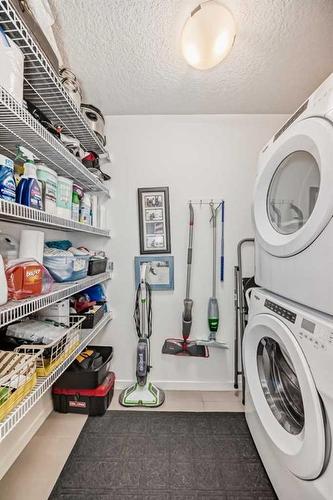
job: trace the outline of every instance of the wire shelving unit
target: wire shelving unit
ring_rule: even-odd
[[[49,132],[22,106],[4,89],[0,86],[0,151],[7,156],[15,157],[18,143],[25,146],[36,155],[39,159],[44,161],[49,167],[53,169],[59,174],[70,178],[83,186],[85,190],[104,192],[108,197],[108,188],[100,181],[54,136]]]
[[[60,284],[54,283],[53,289],[50,293],[27,299],[18,301],[10,301],[0,307],[0,328],[12,322],[20,319],[56,302],[64,299],[89,287],[103,282],[111,278],[111,272],[106,272],[93,276],[88,276],[88,277],[75,282],[71,282]]]
[[[107,230],[95,227],[90,225],[77,222],[71,220],[48,214],[48,213],[15,203],[10,202],[0,199],[0,220],[16,223],[23,224],[45,228],[62,230],[64,231],[88,233],[95,236],[110,237],[110,232]]]
[[[67,359],[62,363],[47,377],[39,377],[37,380],[37,384],[30,394],[0,423],[0,442],[7,436],[20,421],[38,401],[67,368],[75,359],[77,356],[107,324],[112,318],[111,313],[107,313],[93,329],[89,330],[82,330],[80,337],[80,343]]]
[[[64,127],[64,132],[77,138],[85,149],[89,151],[94,151],[98,154],[107,153],[101,142],[94,132],[90,129],[89,125],[80,111],[63,86],[57,74],[39,47],[32,38],[29,32],[11,4],[9,0],[0,0],[0,25],[4,31],[18,46],[22,51],[25,57],[24,70],[24,97],[37,106],[53,123],[60,124]]]

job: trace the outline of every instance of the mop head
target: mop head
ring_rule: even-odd
[[[204,345],[199,345],[194,341],[185,341],[181,339],[166,339],[162,348],[162,354],[168,354],[182,356],[202,357],[205,358],[209,357],[209,353],[208,348]]]
[[[158,407],[162,405],[165,399],[164,391],[155,386],[153,383],[147,383],[143,386],[138,385],[140,384],[135,383],[122,391],[119,397],[119,402],[122,406],[129,407]]]
[[[229,349],[228,345],[226,343],[217,341],[218,340],[197,340],[198,345],[201,346],[213,347],[223,349]]]

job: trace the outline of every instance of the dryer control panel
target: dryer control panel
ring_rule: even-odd
[[[297,315],[293,312],[285,308],[284,308],[277,304],[267,299],[266,298],[264,305],[269,309],[294,324],[295,324]]]

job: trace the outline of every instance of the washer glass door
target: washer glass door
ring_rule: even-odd
[[[286,325],[278,318],[270,314],[262,313],[251,317],[245,331],[243,342],[243,357],[247,386],[257,414],[266,433],[271,443],[272,450],[279,455],[279,460],[295,475],[303,479],[315,479],[320,475],[324,466],[326,445],[324,417],[320,399],[313,380],[311,372],[302,350],[293,334]]]
[[[319,235],[324,229],[332,217],[333,211],[333,197],[330,189],[333,184],[333,170],[332,166],[333,150],[333,127],[332,123],[322,118],[312,117],[294,123],[277,138],[260,156],[260,170],[256,181],[253,210],[257,242],[270,254],[279,257],[286,257],[295,255],[309,246]]]
[[[299,382],[293,365],[287,353],[279,343],[270,337],[263,337],[258,345],[257,354],[258,371],[261,385],[267,402],[273,414],[283,428],[291,434],[296,435],[300,433],[304,426],[304,409],[302,396]]]
[[[282,234],[290,234],[294,233],[304,226],[311,215],[315,206],[319,190],[320,182],[320,171],[316,160],[308,151],[295,151],[285,158],[278,167],[274,175],[268,191],[267,200],[267,210],[270,221],[274,229]]]

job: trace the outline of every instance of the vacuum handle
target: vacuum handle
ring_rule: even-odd
[[[192,323],[192,314],[193,300],[191,299],[185,299],[184,302],[184,309],[182,321],[182,330],[183,340],[187,340],[190,334]]]

